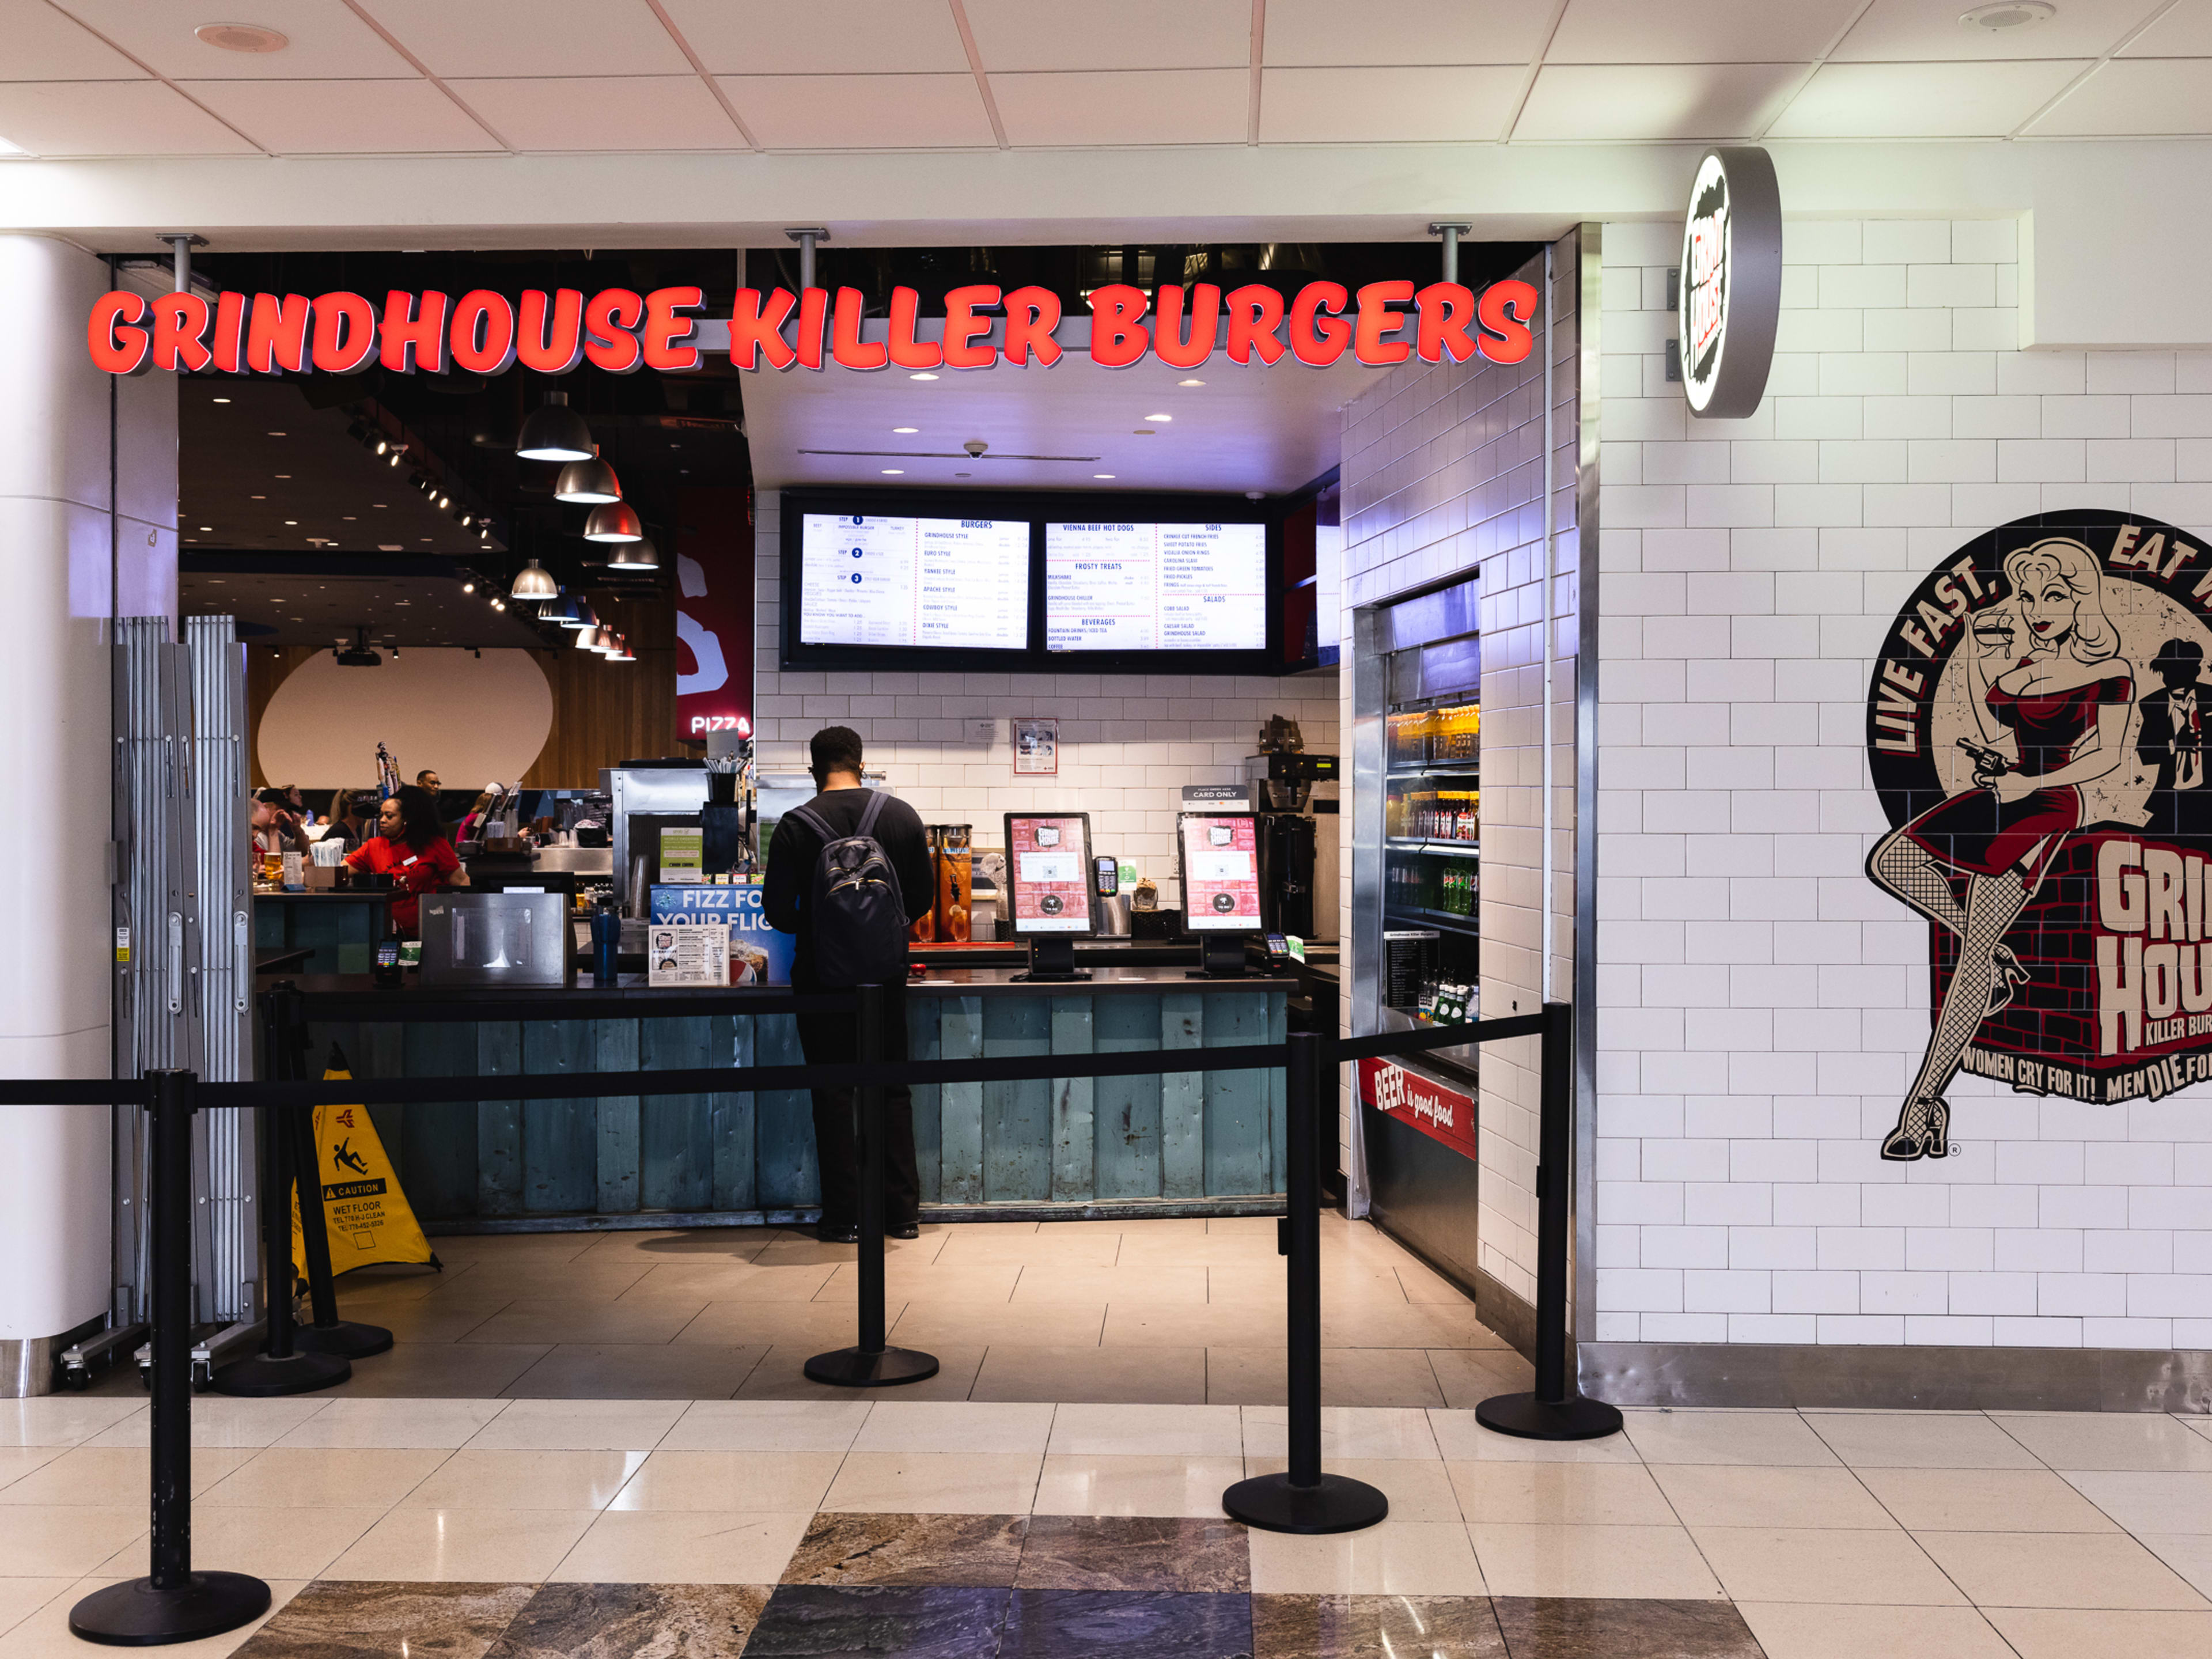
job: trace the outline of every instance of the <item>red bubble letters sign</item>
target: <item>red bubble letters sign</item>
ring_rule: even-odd
[[[1359,1085],[1362,1100],[1372,1107],[1472,1159],[1477,1156],[1474,1101],[1470,1096],[1444,1086],[1386,1060],[1370,1058],[1359,1060]]]
[[[499,374],[515,364],[546,374],[565,374],[586,360],[611,374],[698,369],[704,349],[726,350],[736,368],[929,371],[1054,365],[1061,356],[1062,301],[1051,289],[978,284],[949,291],[939,337],[922,337],[919,291],[895,287],[884,337],[864,337],[865,295],[857,289],[738,289],[727,323],[702,318],[701,289],[525,291],[517,301],[484,289],[460,295],[389,289],[381,307],[354,292],[303,295],[107,292],[88,318],[87,345],[96,367],[118,375],[163,371],[350,374],[379,366],[389,371]],[[1367,367],[1482,358],[1512,364],[1529,356],[1540,295],[1529,283],[1506,278],[1476,292],[1457,283],[1395,279],[1347,289],[1335,282],[1310,282],[1289,298],[1270,286],[1162,285],[1153,292],[1112,283],[1089,293],[1091,360],[1101,368],[1128,368],[1149,357],[1178,369],[1199,368],[1219,349],[1237,364],[1331,366],[1346,354]]]

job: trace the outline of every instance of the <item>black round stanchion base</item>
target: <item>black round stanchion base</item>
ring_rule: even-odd
[[[70,1630],[79,1638],[101,1644],[137,1646],[169,1644],[216,1636],[244,1626],[267,1611],[272,1600],[269,1586],[260,1579],[231,1571],[192,1572],[181,1585],[163,1589],[143,1577],[107,1586],[78,1601],[70,1614]]]
[[[302,1352],[282,1360],[258,1354],[221,1367],[214,1370],[210,1385],[216,1392],[240,1397],[274,1397],[299,1394],[336,1385],[351,1377],[351,1362],[343,1355]]]
[[[349,1359],[368,1357],[392,1350],[395,1340],[390,1329],[371,1324],[342,1320],[332,1327],[300,1325],[295,1337],[300,1348],[319,1354],[340,1356]]]
[[[804,1374],[810,1380],[831,1386],[857,1388],[892,1386],[921,1382],[938,1374],[940,1364],[936,1357],[917,1351],[890,1346],[876,1353],[850,1347],[816,1355],[805,1363]]]
[[[1577,1395],[1555,1404],[1540,1401],[1532,1393],[1496,1396],[1480,1402],[1475,1409],[1478,1422],[1496,1431],[1524,1438],[1554,1441],[1571,1441],[1599,1438],[1622,1430],[1622,1413],[1609,1404]]]
[[[1223,1510],[1231,1519],[1265,1531],[1307,1534],[1333,1534],[1363,1529],[1383,1521],[1389,1514],[1388,1497],[1377,1488],[1352,1479],[1324,1474],[1317,1486],[1310,1488],[1293,1486],[1286,1473],[1246,1479],[1225,1489],[1222,1498]]]

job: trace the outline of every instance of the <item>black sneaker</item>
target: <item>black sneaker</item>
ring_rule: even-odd
[[[859,1231],[856,1224],[840,1226],[826,1223],[817,1224],[817,1241],[828,1244],[857,1244],[859,1237]]]

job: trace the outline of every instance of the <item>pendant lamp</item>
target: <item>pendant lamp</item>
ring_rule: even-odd
[[[526,419],[517,442],[516,453],[522,459],[568,462],[594,459],[597,451],[582,416],[568,406],[567,392],[556,390],[547,392],[545,402]]]
[[[617,546],[609,557],[609,568],[612,570],[637,571],[658,570],[660,562],[656,547],[649,538],[641,536],[636,541]]]
[[[636,512],[626,502],[617,501],[594,507],[588,517],[582,534],[586,540],[599,543],[634,543],[643,538],[643,528]]]
[[[622,499],[622,490],[613,469],[604,460],[596,457],[567,463],[559,475],[554,491],[556,499],[567,504],[593,505],[614,502]]]
[[[551,575],[542,568],[538,561],[533,558],[528,561],[523,570],[518,573],[510,590],[510,596],[516,600],[540,600],[558,598],[559,586]]]
[[[574,648],[580,650],[595,651],[599,649],[598,640],[600,630],[595,626],[585,626],[577,629],[574,635]]]

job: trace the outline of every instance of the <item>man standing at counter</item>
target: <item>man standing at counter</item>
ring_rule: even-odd
[[[763,899],[766,919],[775,930],[797,935],[791,981],[795,991],[823,990],[815,974],[813,921],[804,908],[826,839],[796,811],[780,819],[770,843]],[[811,1092],[823,1195],[818,1235],[826,1243],[855,1243],[859,1208],[858,1170],[851,1090],[816,1089]],[[854,836],[872,796],[862,780],[863,739],[848,727],[832,726],[813,735],[810,770],[819,792],[804,808],[842,837]],[[883,1091],[886,1179],[885,1216],[890,1237],[918,1237],[919,1183],[914,1143],[910,1090],[898,1085]],[[870,831],[890,864],[909,920],[934,894],[922,822],[910,805],[886,795]],[[853,1018],[843,1014],[802,1013],[796,1017],[803,1052],[811,1065],[850,1061],[857,1048]],[[903,980],[886,988],[884,1058],[908,1058],[907,1000]]]

